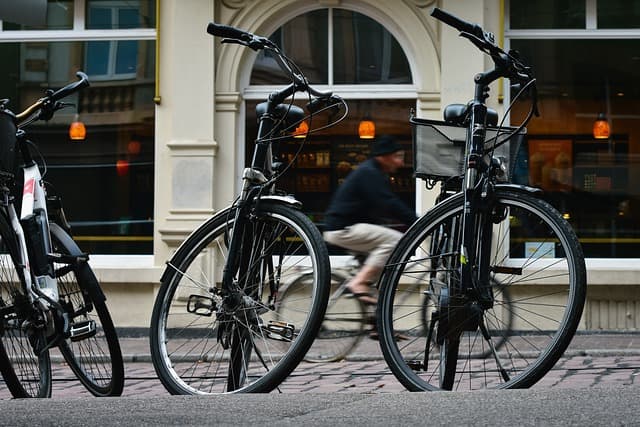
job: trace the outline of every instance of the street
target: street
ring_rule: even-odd
[[[375,341],[365,340],[348,361],[333,363],[315,364],[303,362],[279,388],[279,393],[206,397],[170,396],[157,379],[148,354],[146,338],[122,338],[122,345],[125,358],[125,389],[122,397],[97,399],[91,396],[75,378],[67,366],[57,361],[53,367],[53,399],[27,400],[13,400],[4,386],[0,391],[1,425],[255,425],[262,423],[285,425],[421,425],[428,419],[430,425],[459,424],[490,425],[622,425],[640,424],[640,412],[635,406],[640,397],[640,336],[619,334],[609,335],[589,334],[576,336],[566,355],[538,384],[528,390],[491,391],[472,393],[408,393],[397,381],[381,358]]]

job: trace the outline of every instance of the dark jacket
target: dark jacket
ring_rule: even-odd
[[[338,188],[331,201],[325,216],[325,231],[339,230],[357,223],[365,223],[380,224],[384,218],[392,218],[406,225],[411,225],[417,218],[414,212],[392,192],[389,177],[381,168],[375,158],[371,158],[361,164],[347,176],[345,180]]]

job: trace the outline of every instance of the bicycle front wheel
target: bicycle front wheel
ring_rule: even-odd
[[[87,390],[97,397],[122,395],[124,384],[124,365],[119,342],[115,328],[106,304],[106,300],[95,275],[86,261],[72,259],[82,253],[71,237],[56,224],[51,224],[53,251],[69,258],[66,262],[58,262],[54,264],[59,291],[59,301],[69,318],[72,335],[60,343],[59,347],[62,354],[74,373]]]
[[[328,297],[330,270],[327,250],[318,230],[304,214],[292,207],[263,200],[246,220],[241,253],[241,266],[234,274],[234,281],[243,291],[241,307],[232,313],[222,311],[222,275],[228,253],[228,243],[234,223],[235,209],[224,210],[205,223],[187,239],[168,263],[153,310],[150,339],[152,359],[157,373],[165,388],[172,394],[206,394],[240,392],[268,392],[278,386],[298,364],[308,350],[320,327]],[[304,272],[309,272],[311,277],[296,294],[295,303],[286,310],[279,310],[279,292]]]
[[[35,350],[43,346],[46,341],[44,325],[46,313],[31,303],[25,293],[24,277],[18,273],[20,266],[16,238],[4,215],[0,215],[0,339],[0,370],[7,386],[14,398],[39,398],[50,397],[52,382],[49,350]]]
[[[460,242],[458,238],[463,212],[463,199],[461,194],[451,197],[435,207],[419,220],[405,235],[392,255],[382,277],[378,313],[381,347],[388,365],[402,384],[411,391],[439,390],[480,390],[490,388],[529,388],[549,371],[567,348],[579,323],[586,295],[586,270],[582,250],[575,234],[568,224],[551,205],[526,193],[497,189],[494,200],[484,220],[491,221],[492,242],[488,268],[491,273],[487,284],[477,283],[484,296],[490,295],[491,304],[484,304],[476,323],[458,319],[465,324],[455,325],[456,316],[447,314],[459,309],[451,296],[459,286]],[[399,343],[392,337],[397,331],[411,338]],[[422,298],[429,298],[430,304],[424,304]]]

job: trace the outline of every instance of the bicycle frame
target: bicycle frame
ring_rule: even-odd
[[[490,273],[488,262],[492,245],[492,213],[487,209],[492,205],[491,201],[496,183],[494,178],[495,170],[491,153],[485,151],[488,109],[485,101],[489,96],[489,84],[503,77],[518,81],[531,82],[532,78],[529,73],[529,69],[498,47],[492,34],[486,33],[477,25],[467,23],[435,7],[431,16],[461,31],[460,36],[465,37],[481,50],[491,56],[495,67],[491,70],[477,74],[474,78],[475,87],[473,100],[470,104],[466,141],[466,163],[462,186],[464,196],[461,240],[459,260],[460,266],[460,289],[452,289],[451,299],[458,299],[454,304],[461,303],[463,308],[454,315],[462,326],[461,330],[455,330],[448,334],[454,341],[462,330],[475,330],[482,325],[482,311],[493,306],[493,296],[490,290],[481,286],[489,281]],[[534,106],[532,113],[537,111]]]
[[[486,126],[487,108],[485,100],[488,96],[489,89],[488,85],[500,76],[494,70],[476,75],[475,95],[471,105],[471,116],[467,133],[466,171],[463,180],[463,190],[465,195],[464,206],[462,245],[460,249],[461,279],[463,290],[477,290],[473,277],[474,273],[472,269],[474,265],[486,266],[486,263],[478,263],[476,259],[478,253],[487,254],[490,250],[492,243],[490,231],[480,241],[479,251],[474,247],[478,241],[476,234],[476,223],[484,224],[488,221],[478,221],[478,215],[483,213],[482,206],[486,206],[492,192],[492,186],[488,174],[490,163],[485,160],[484,149],[486,134]],[[486,283],[490,272],[482,270],[477,272],[478,283]]]
[[[37,298],[33,295],[44,296],[48,303],[56,303],[58,299],[58,289],[51,263],[47,260],[47,256],[51,251],[51,243],[46,202],[46,195],[40,171],[36,163],[31,160],[24,145],[23,136],[19,136],[18,140],[27,163],[23,168],[24,179],[20,217],[18,218],[14,205],[10,203],[7,208],[8,217],[18,239],[18,244],[26,287],[32,303]],[[22,223],[27,223],[32,226],[30,231],[35,232],[42,238],[40,242],[34,241],[39,237],[33,236],[33,243],[39,243],[30,256],[26,240],[28,236]],[[33,262],[36,266],[35,287],[30,271]],[[35,253],[36,250],[43,253]]]

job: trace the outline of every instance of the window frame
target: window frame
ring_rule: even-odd
[[[0,22],[0,43],[58,42],[123,41],[155,41],[157,50],[158,39],[157,34],[158,21],[155,28],[111,29],[86,29],[86,12],[87,0],[74,0],[73,5],[73,28],[64,30],[47,29],[43,30],[16,30],[4,31],[1,19]],[[108,254],[100,253],[92,254],[93,266],[100,268],[113,265],[125,265],[133,267],[151,268],[155,254],[153,252],[149,254]],[[155,6],[157,12],[159,0],[155,0]],[[156,68],[159,66],[156,58]],[[156,87],[158,83],[156,74]]]
[[[86,0],[74,0],[74,12],[73,29],[63,30],[20,30],[4,31],[2,28],[2,21],[0,21],[0,43],[7,42],[62,41],[69,41],[136,40],[156,40],[157,36],[156,28],[113,29],[86,29]]]
[[[611,40],[620,39],[640,39],[640,28],[630,29],[603,29],[597,28],[597,0],[584,0],[586,4],[585,28],[581,29],[510,29],[510,0],[507,0],[504,5],[504,47],[507,52],[511,46],[511,40],[524,39],[536,40],[547,39],[554,39],[558,40],[567,39],[607,39]],[[623,269],[634,268],[637,258],[592,258],[588,258],[590,263],[597,263],[599,266],[601,261],[609,267],[615,269]],[[511,104],[511,98],[508,79],[502,79],[505,106]],[[510,121],[510,117],[506,119]]]

